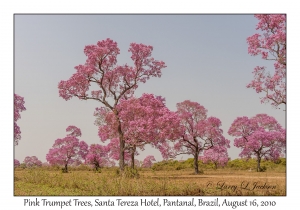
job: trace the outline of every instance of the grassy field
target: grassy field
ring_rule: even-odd
[[[55,195],[64,196],[62,195],[77,196],[81,195],[90,196],[186,196],[200,196],[204,195],[211,196],[234,196],[238,195],[261,196],[286,196],[286,175],[285,170],[268,170],[264,172],[256,172],[253,170],[240,170],[228,168],[222,169],[206,169],[203,174],[195,175],[192,168],[188,168],[177,170],[160,170],[142,169],[138,171],[139,177],[131,178],[118,174],[116,169],[102,169],[101,173],[97,173],[91,170],[72,170],[68,173],[63,173],[58,170],[48,170],[43,168],[23,169],[18,168],[14,172],[14,196],[24,196],[28,195],[35,196],[50,196]]]

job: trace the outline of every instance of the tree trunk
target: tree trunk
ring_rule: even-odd
[[[65,163],[65,169],[64,167],[65,173],[68,173],[67,163],[66,165]]]
[[[260,164],[261,160],[261,159],[258,155],[257,160],[257,172],[260,172],[261,170]]]
[[[194,156],[194,166],[195,174],[199,174],[198,163],[198,152],[196,152],[196,154]]]
[[[134,161],[134,151],[131,151],[131,168],[134,169],[134,164],[135,166]]]
[[[118,118],[118,131],[119,135],[120,147],[119,164],[119,167],[122,172],[124,171],[125,162],[124,161],[124,153],[125,143],[123,133],[121,127],[121,123]]]
[[[216,168],[217,170],[218,166],[217,162],[214,162],[215,166],[215,170]]]
[[[96,161],[94,163],[96,171],[98,171],[98,170],[100,167],[99,163]]]
[[[124,171],[125,162],[124,161],[124,153],[125,143],[123,139],[123,135],[121,135],[120,138],[120,156],[119,163],[119,167],[121,171]]]

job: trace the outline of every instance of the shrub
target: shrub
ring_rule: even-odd
[[[134,168],[133,170],[131,167],[125,167],[125,169],[123,173],[122,174],[123,177],[128,178],[139,178],[139,174],[137,169]]]

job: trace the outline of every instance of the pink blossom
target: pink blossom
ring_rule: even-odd
[[[234,141],[234,146],[242,149],[240,156],[248,159],[254,156],[257,160],[257,170],[260,171],[260,163],[261,159],[277,160],[285,149],[286,143],[286,132],[276,120],[276,119],[272,117],[265,114],[258,114],[252,118],[244,117],[239,117],[235,119],[230,128],[228,132],[229,135],[237,137]]]
[[[66,136],[71,136],[80,137],[81,135],[81,130],[75,126],[68,126],[66,129],[67,132],[72,132]]]
[[[21,133],[20,128],[17,124],[16,122],[21,118],[20,113],[21,112],[26,110],[24,103],[25,103],[24,98],[16,94],[14,94],[14,144],[17,145],[18,145],[18,142],[21,138]]]
[[[265,96],[261,98],[261,102],[264,103],[271,102],[271,106],[272,105],[277,108],[281,104],[286,104],[286,15],[255,15],[259,22],[255,30],[260,30],[264,33],[260,34],[255,34],[252,36],[247,38],[248,46],[248,54],[255,56],[261,54],[262,59],[275,61],[274,68],[275,70],[273,74],[265,72],[265,67],[256,67],[253,72],[254,78],[246,87],[255,89],[257,93],[265,92]]]
[[[132,97],[130,98],[121,100],[117,107],[118,118],[122,123],[123,136],[125,143],[124,148],[124,152],[131,154],[130,162],[133,163],[134,157],[137,153],[136,149],[144,150],[145,144],[150,144],[157,148],[159,144],[166,139],[172,139],[176,135],[176,130],[179,126],[179,120],[176,113],[170,111],[164,104],[165,99],[161,97],[157,97],[152,94],[144,94],[139,98]],[[118,136],[118,121],[114,113],[104,108],[97,108],[95,114],[97,118],[96,123],[99,127],[99,136],[102,141],[105,141],[109,139],[116,139]],[[119,157],[116,153],[114,157]]]
[[[20,164],[19,160],[15,159],[14,160],[14,167],[19,167],[20,165]]]
[[[108,144],[107,144],[106,148],[108,151],[108,157],[113,160],[119,160],[120,158],[120,151],[119,153],[120,146],[120,142],[118,138],[112,138]],[[124,158],[125,164],[129,164],[131,157],[130,153],[128,149],[125,149],[124,154]],[[138,152],[135,152],[135,155],[138,155]]]
[[[102,141],[106,139],[119,138],[120,144],[119,152],[120,160],[120,169],[124,170],[124,161],[125,141],[124,136],[117,106],[122,99],[127,99],[133,96],[134,92],[138,87],[139,83],[144,83],[152,77],[161,77],[161,69],[166,67],[164,62],[155,60],[151,55],[153,48],[154,47],[142,44],[131,43],[128,51],[131,53],[131,58],[133,61],[133,67],[126,64],[122,65],[117,65],[117,56],[120,52],[116,42],[108,38],[108,39],[100,41],[95,45],[89,45],[84,47],[84,52],[87,57],[85,64],[82,64],[75,67],[76,72],[66,81],[60,81],[58,85],[59,92],[59,96],[67,100],[73,97],[76,97],[82,100],[89,100],[89,99],[98,101],[114,115],[114,119],[110,117],[118,128],[117,131],[118,136],[109,136],[110,134],[107,127],[103,127],[103,134],[99,134]]]
[[[156,160],[153,155],[148,155],[143,161],[142,167],[149,168],[153,165],[153,161],[157,161]]]
[[[182,102],[177,104],[177,111],[176,113],[180,121],[180,125],[176,130],[177,138],[167,142],[164,142],[158,147],[164,158],[172,158],[178,155],[183,154],[188,154],[194,156],[194,164],[195,174],[199,173],[198,166],[198,158],[204,150],[208,150],[216,146],[221,146],[229,148],[229,140],[225,139],[222,129],[220,128],[221,122],[217,117],[211,117],[207,118],[207,110],[203,106],[196,102],[192,102],[188,100]]]
[[[38,167],[42,166],[42,162],[39,160],[38,159],[36,156],[28,156],[26,157],[25,157],[24,161],[23,161],[27,168],[35,167],[39,166]]]
[[[110,148],[109,147],[97,144],[92,144],[90,146],[87,154],[85,160],[87,164],[93,164],[93,165],[95,168],[97,170],[102,167],[106,166],[108,167],[113,165],[111,160],[109,158],[109,152]]]
[[[83,141],[79,141],[79,139],[74,135],[70,135],[69,133],[69,135],[62,139],[57,139],[50,150],[46,156],[47,161],[52,165],[63,165],[65,168],[66,173],[68,171],[67,167],[69,164],[78,163],[78,164],[85,160],[88,150],[88,145]],[[81,135],[80,129],[74,126],[71,126],[71,130],[75,131],[76,135],[80,133]],[[70,126],[69,126],[67,130],[69,131],[70,130]]]
[[[201,158],[201,159],[203,162],[204,163],[210,163],[210,162],[214,163],[216,168],[220,167],[218,166],[224,167],[227,163],[229,159],[227,151],[227,148],[223,146],[216,146],[211,149],[205,150],[203,155]]]

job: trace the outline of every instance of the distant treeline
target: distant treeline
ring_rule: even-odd
[[[168,160],[164,160],[153,164],[151,168],[145,168],[137,167],[137,170],[151,170],[155,171],[168,170],[178,170],[191,169],[193,168],[194,160],[193,158],[190,158],[186,160],[174,160],[172,159]],[[229,160],[226,166],[222,167],[217,167],[218,170],[226,169],[255,171],[257,163],[256,159],[248,159],[250,160],[242,159],[235,159],[233,160]],[[267,160],[262,160],[261,167],[264,171],[268,170],[269,171],[286,172],[286,158],[281,158],[274,162]],[[216,166],[213,162],[205,164],[200,160],[198,161],[200,172],[202,173],[206,170],[216,170]],[[83,170],[87,170],[89,171],[94,170],[90,165],[83,164],[76,166],[70,166],[71,171]],[[44,165],[40,167],[50,170],[61,170],[61,166],[52,166],[48,165],[46,166]],[[18,170],[27,168],[25,164],[23,163],[14,169]],[[115,170],[119,167],[103,167],[106,169],[111,170],[111,169]]]
[[[193,158],[188,159],[184,161],[172,160],[166,160],[155,163],[153,165],[151,168],[156,171],[163,170],[180,170],[184,169],[193,168]],[[217,168],[222,169],[244,170],[248,170],[251,171],[256,169],[257,162],[256,159],[248,159],[250,160],[242,159],[236,159],[232,160],[229,160],[226,166]],[[264,170],[276,170],[285,171],[286,165],[286,158],[280,158],[280,159],[274,162],[272,161],[262,160],[261,164],[261,168]],[[201,161],[198,161],[199,167],[199,169],[205,170],[210,169],[216,169],[216,168],[215,164],[211,162],[211,163],[205,164]]]

